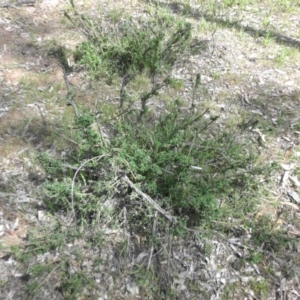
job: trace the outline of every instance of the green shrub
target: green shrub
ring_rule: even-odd
[[[115,130],[108,147],[101,144],[101,138],[90,126],[95,120],[89,115],[84,115],[76,119],[75,123],[78,134],[82,139],[82,144],[66,160],[78,169],[78,175],[74,177],[74,171],[65,172],[65,177],[61,178],[61,168],[53,168],[58,172],[55,180],[48,181],[44,186],[47,192],[46,204],[52,209],[75,210],[78,218],[89,223],[101,208],[101,203],[108,197],[113,197],[119,190],[108,188],[115,175],[115,169],[127,173],[130,178],[141,190],[145,192],[161,205],[192,225],[198,224],[218,215],[218,199],[227,196],[231,191],[245,188],[253,178],[250,173],[245,174],[255,157],[244,150],[246,143],[236,143],[235,137],[225,132],[221,132],[210,137],[206,136],[217,118],[205,119],[202,113],[183,114],[178,106],[174,105],[169,111],[160,115],[156,122],[143,122],[137,123],[126,118],[121,118],[114,123]],[[100,160],[94,159],[105,153],[109,154],[107,158]],[[72,181],[74,186],[73,207],[71,203]],[[44,164],[54,177],[53,170]],[[132,196],[129,189],[124,195]],[[59,166],[59,161],[53,165]],[[80,164],[85,165],[79,169]],[[246,148],[251,149],[250,145]]]
[[[74,55],[76,61],[86,66],[90,72],[100,75],[102,71],[101,68],[105,69],[107,73],[116,73],[120,76],[135,76],[145,71],[151,77],[171,70],[175,63],[189,44],[191,36],[191,24],[183,21],[175,21],[175,19],[162,19],[158,17],[147,20],[143,19],[135,20],[131,18],[121,21],[116,28],[114,27],[103,29],[100,23],[98,26],[90,23],[85,23],[87,36],[88,40],[79,45]]]
[[[126,102],[130,107],[133,101],[127,92],[127,88],[130,82],[134,80],[136,76],[143,74],[147,76],[152,80],[148,90],[140,91],[140,96],[141,110],[140,117],[146,112],[146,103],[151,97],[155,96],[162,87],[174,82],[170,75],[175,63],[181,59],[191,46],[191,36],[192,28],[190,23],[167,16],[161,16],[157,15],[151,18],[128,18],[116,24],[104,23],[100,20],[94,23],[86,19],[86,17],[75,12],[74,16],[66,15],[70,20],[76,24],[80,24],[82,30],[88,39],[79,45],[74,54],[75,61],[85,66],[92,78],[97,79],[105,78],[107,82],[111,82],[114,77],[120,77],[122,82],[120,92],[120,107],[123,107]]]
[[[122,168],[129,168],[132,179],[139,183],[143,190],[156,199],[163,198],[166,205],[174,210],[176,214],[184,218],[191,219],[196,223],[215,217],[218,212],[217,198],[226,196],[231,189],[243,188],[246,184],[246,178],[238,171],[247,169],[254,156],[246,154],[244,150],[245,144],[234,143],[234,137],[222,132],[211,138],[206,137],[208,123],[213,121],[206,121],[201,119],[202,114],[183,115],[175,109],[168,113],[162,114],[155,126],[147,123],[137,125],[133,124],[119,124],[117,134],[112,140],[112,144],[115,148],[120,149],[117,159]]]
[[[146,119],[147,100],[156,97],[158,93],[168,93],[168,89],[161,89],[168,84],[174,85],[175,80],[171,77],[171,72],[176,62],[181,61],[183,52],[190,50],[191,32],[191,24],[170,17],[157,15],[148,19],[128,18],[112,25],[106,24],[105,29],[101,22],[94,22],[75,12],[73,17],[68,16],[86,35],[87,41],[79,45],[75,53],[76,60],[94,74],[94,78],[101,78],[100,72],[120,77],[122,81],[120,92],[120,107],[127,101],[129,110],[121,110],[119,117],[106,122],[102,120],[98,127],[108,127],[112,128],[109,144],[103,142],[103,136],[91,126],[96,122],[91,114],[85,113],[75,119],[74,126],[81,145],[65,160],[78,170],[66,173],[65,179],[57,176],[57,180],[45,185],[52,208],[71,210],[84,222],[89,223],[99,215],[103,201],[108,198],[121,197],[124,201],[130,198],[133,206],[141,198],[122,183],[112,183],[117,173],[127,174],[132,182],[156,201],[160,206],[176,215],[189,225],[196,225],[220,215],[219,203],[221,199],[238,192],[254,182],[255,169],[254,165],[255,157],[251,142],[243,136],[243,127],[234,132],[220,131],[216,125],[219,116],[211,116],[207,118],[209,111],[195,105],[195,95],[200,82],[200,74],[196,76],[194,87],[188,100],[175,99],[163,104],[166,107],[159,112],[149,112]],[[139,91],[141,107],[133,106],[126,90],[130,81],[141,74],[149,78],[149,88],[145,87]],[[142,223],[147,223],[146,210],[139,213]],[[184,107],[188,102],[192,103],[189,110]],[[51,170],[48,162],[44,164],[46,170]],[[139,118],[132,118],[132,113],[137,114]],[[61,170],[57,162],[56,171]]]

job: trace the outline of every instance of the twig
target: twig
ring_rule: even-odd
[[[70,86],[70,84],[68,80],[68,75],[66,69],[64,65],[61,61],[61,59],[57,53],[56,52],[54,56],[55,56],[62,70],[63,74],[63,79],[64,79],[67,90],[67,105],[71,105],[73,107],[74,111],[76,117],[80,116],[79,115],[78,109],[75,101],[74,100],[74,94],[71,89]]]
[[[69,169],[73,170],[77,170],[78,168],[78,167],[70,165],[71,164],[63,163],[62,166]],[[82,168],[83,171],[86,169]]]
[[[22,138],[25,137],[26,134],[28,130],[30,124],[33,118],[33,114],[24,128],[22,135]]]
[[[151,205],[155,208],[154,209],[161,213],[163,216],[171,222],[175,224],[177,222],[176,218],[170,215],[162,208],[149,196],[136,187],[134,183],[125,175],[122,179],[124,181],[133,189],[134,189],[137,194],[139,195]]]
[[[0,196],[3,197],[8,197],[12,196],[16,197],[24,195],[25,195],[27,194],[22,194],[10,193],[0,192]]]
[[[54,133],[70,142],[76,145],[78,145],[80,144],[75,141],[66,137],[55,130],[53,129],[51,129]]]
[[[37,287],[33,290],[32,294],[33,293],[43,285],[46,281],[58,267],[64,263],[64,261],[60,261],[51,271],[45,278],[45,279],[40,282],[38,286],[35,286]]]
[[[154,95],[163,87],[167,84],[170,79],[170,76],[167,76],[160,84],[156,84],[152,87],[151,91],[144,95],[140,98],[141,104],[141,111],[138,117],[138,122],[140,122],[141,118],[142,118],[146,111],[146,104],[149,99]]]
[[[156,230],[157,216],[157,210],[154,215],[154,219],[152,231],[152,236],[151,247],[150,254],[148,262],[147,269],[149,271],[152,258],[154,249],[154,238],[156,234]]]
[[[37,103],[34,104],[38,107],[39,112],[41,116],[43,125],[46,127],[47,125],[46,119],[44,114],[43,113],[41,108],[39,104]]]
[[[167,273],[169,277],[170,274],[170,264],[171,260],[172,244],[172,234],[169,233],[168,244],[168,246],[169,250],[168,248],[167,264]]]

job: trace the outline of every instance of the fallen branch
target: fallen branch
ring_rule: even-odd
[[[0,196],[3,197],[11,197],[9,196],[17,197],[22,196],[27,194],[23,194],[11,193],[0,192]]]
[[[154,207],[154,209],[161,213],[163,216],[171,222],[173,223],[177,223],[177,222],[176,218],[170,215],[162,208],[149,196],[136,187],[134,183],[126,176],[125,176],[121,179],[124,181],[139,195],[145,200],[152,206]]]

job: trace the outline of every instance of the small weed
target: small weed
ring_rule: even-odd
[[[288,12],[292,10],[294,6],[295,6],[300,3],[294,0],[276,0],[277,3],[276,3],[284,12]]]
[[[199,23],[197,28],[199,32],[205,32],[210,30],[212,25],[208,22],[204,19],[206,18],[201,18],[200,22]]]
[[[251,263],[258,264],[262,262],[264,258],[264,257],[263,253],[255,253],[251,254],[249,258],[248,258]]]
[[[88,113],[84,113],[74,121],[74,126],[80,145],[70,156],[65,158],[67,162],[78,169],[75,173],[60,162],[42,153],[39,157],[42,166],[52,179],[44,185],[46,193],[45,203],[53,211],[60,210],[76,212],[77,219],[86,224],[93,222],[100,212],[105,213],[100,205],[109,194],[112,198],[119,188],[110,188],[112,177],[111,164],[129,173],[130,179],[164,208],[171,210],[190,226],[199,224],[222,214],[226,210],[218,210],[218,198],[228,195],[235,200],[234,189],[238,195],[238,188],[250,186],[253,179],[251,173],[243,174],[236,170],[246,170],[256,157],[248,144],[248,154],[244,151],[245,143],[237,143],[232,133],[223,132],[207,137],[219,116],[210,115],[208,110],[202,110],[194,106],[194,100],[201,81],[200,74],[197,75],[191,97],[193,111],[185,113],[181,106],[181,99],[172,99],[163,88],[168,86],[174,89],[182,89],[184,82],[170,77],[174,64],[182,59],[182,54],[191,50],[191,24],[164,14],[158,14],[146,20],[129,18],[122,18],[110,27],[88,20],[85,16],[78,14],[74,8],[75,15],[71,16],[67,15],[70,21],[80,26],[87,37],[87,41],[80,44],[74,55],[77,62],[86,66],[93,78],[101,79],[102,75],[117,76],[121,78],[120,101],[120,110],[124,112],[119,119],[109,122],[114,129],[109,145],[105,142],[101,133],[94,127],[95,119]],[[148,109],[147,104],[150,98],[158,99],[158,93],[163,94],[163,90],[170,102],[164,104],[167,110],[156,113]],[[134,213],[138,227],[142,229],[147,219],[142,212]],[[63,48],[55,47],[56,51],[63,63],[66,59]],[[127,195],[133,200],[138,199],[137,195],[128,190]],[[233,200],[227,202],[227,207],[233,207],[238,204]],[[251,203],[241,211],[251,210]],[[110,156],[98,161],[95,157]],[[140,108],[135,105],[136,99],[140,104]],[[215,79],[219,78],[219,74],[215,74]]]
[[[31,266],[30,266],[28,270],[28,272],[31,276],[35,277],[39,276],[44,273],[48,273],[50,269],[48,265],[44,264],[35,264]]]
[[[74,295],[76,297],[80,296],[82,291],[84,288],[88,288],[90,283],[87,279],[86,281],[85,277],[78,273],[76,274],[72,274],[62,273],[61,283],[58,289],[61,290],[62,294],[64,295],[64,299],[74,299]]]
[[[57,58],[57,59],[61,65],[64,71],[68,73],[72,71],[72,68],[69,63],[68,58],[68,52],[66,48],[62,46],[57,45],[55,46],[49,50],[48,55]]]
[[[27,290],[27,293],[32,294],[36,291],[39,286],[39,285],[38,281],[34,281],[36,280],[33,281],[26,286]]]
[[[251,286],[257,296],[261,298],[267,295],[268,293],[269,286],[268,282],[264,279],[260,279],[262,280],[254,280],[251,282]]]
[[[269,16],[268,16],[264,18],[262,22],[264,28],[266,28],[270,25],[270,21],[271,21]]]
[[[241,284],[237,283],[230,283],[225,286],[223,294],[224,295],[224,299],[236,299],[242,295],[240,295],[242,290]]]
[[[15,246],[10,248],[15,259],[29,265],[28,266],[26,276],[28,277],[27,290],[28,295],[32,297],[38,293],[40,289],[42,289],[48,285],[48,281],[52,281],[54,277],[60,277],[60,284],[57,289],[64,295],[64,299],[71,299],[70,296],[80,296],[83,289],[92,285],[88,275],[80,272],[69,273],[69,270],[75,270],[73,265],[78,260],[83,260],[80,252],[76,251],[76,247],[72,252],[72,259],[67,255],[57,255],[62,249],[66,249],[67,243],[74,243],[75,238],[83,238],[83,235],[75,228],[63,228],[58,224],[51,230],[46,228],[45,232],[43,227],[38,230],[28,232],[28,244],[25,250]],[[36,261],[36,257],[44,257],[39,264]],[[55,259],[51,261],[50,257],[55,257]]]
[[[270,44],[274,42],[274,39],[271,33],[270,32],[266,32],[268,33],[264,36],[263,40],[263,44],[264,46],[268,46]]]
[[[171,87],[178,91],[182,90],[184,86],[184,81],[180,79],[170,78],[169,82],[168,82],[170,86]]]
[[[279,52],[276,56],[274,60],[277,64],[282,65],[286,63],[286,62],[290,60],[290,56],[292,52],[289,48],[285,47],[282,47]]]
[[[121,21],[124,16],[124,14],[123,10],[117,9],[114,9],[110,10],[107,14],[107,18],[115,24],[119,23]]]
[[[220,79],[221,76],[220,72],[216,72],[212,73],[212,76],[214,80],[216,80]]]

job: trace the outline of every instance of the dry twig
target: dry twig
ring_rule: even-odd
[[[154,238],[156,234],[156,230],[157,216],[157,212],[155,212],[153,225],[152,232],[152,236],[151,249],[149,259],[148,261],[147,270],[151,269],[150,268],[152,258],[154,249]]]
[[[177,223],[177,222],[176,218],[170,215],[162,208],[149,196],[136,187],[134,183],[126,176],[125,176],[121,179],[124,181],[139,195],[150,204],[153,208],[159,212],[167,219],[171,222],[173,223]]]

